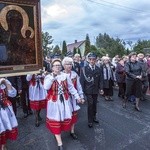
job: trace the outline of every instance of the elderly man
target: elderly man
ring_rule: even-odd
[[[97,99],[99,91],[100,91],[101,94],[103,94],[103,81],[102,70],[94,64],[96,64],[96,55],[94,53],[90,53],[88,56],[88,58],[89,64],[82,69],[80,79],[81,84],[83,91],[85,94],[87,98],[88,106],[88,124],[89,128],[91,128],[93,127],[93,123],[99,123],[99,122],[96,117],[97,109]]]

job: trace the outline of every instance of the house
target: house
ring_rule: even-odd
[[[75,40],[75,42],[67,45],[67,51],[69,51],[73,52],[75,47],[77,51],[80,50],[81,54],[81,56],[84,56],[85,48],[85,40],[77,42],[79,41]]]

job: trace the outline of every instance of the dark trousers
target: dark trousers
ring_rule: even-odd
[[[93,119],[96,117],[97,109],[97,99],[98,95],[96,94],[93,94],[89,95],[85,95],[87,96],[88,108],[88,123],[93,123]]]
[[[29,97],[29,93],[28,89],[26,90],[27,89],[24,90],[23,88],[21,95],[21,100],[23,112],[24,113],[28,114],[28,110],[29,112],[31,110],[30,105]]]
[[[122,98],[124,98],[125,95],[126,85],[125,83],[118,83],[119,89],[119,91],[118,96]]]
[[[113,88],[114,82],[111,80],[109,80],[109,87],[107,88],[103,88],[104,94],[104,96],[113,96]]]
[[[149,91],[150,89],[150,74],[148,74],[148,78],[149,86]]]
[[[10,102],[11,101],[14,113],[15,113],[16,116],[17,113],[17,109],[16,104],[17,98],[15,97],[11,98],[13,97],[9,97]]]

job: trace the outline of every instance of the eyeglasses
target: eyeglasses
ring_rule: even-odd
[[[73,65],[71,64],[65,64],[65,65],[69,66],[67,65]]]

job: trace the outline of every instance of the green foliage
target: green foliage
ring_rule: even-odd
[[[77,49],[74,47],[73,51],[73,55],[75,55],[77,53]]]
[[[61,51],[58,45],[56,45],[53,50],[53,54],[57,54],[55,53],[60,54],[61,54]]]
[[[67,46],[66,41],[63,41],[62,51],[62,55],[65,56],[67,52]]]
[[[96,54],[97,50],[97,49],[95,45],[92,45],[91,44],[90,49],[91,52],[95,52]]]
[[[82,56],[81,53],[80,49],[78,47],[78,53],[80,56],[81,57]]]
[[[90,41],[88,33],[86,36],[85,45],[85,50],[84,55],[87,55],[90,51]]]
[[[120,56],[124,55],[126,51],[125,50],[124,44],[123,43],[125,42],[118,38],[115,39],[111,37],[107,34],[106,33],[102,34],[100,33],[96,38],[96,46],[99,50],[101,56],[102,53],[109,54],[110,57],[114,57],[116,55],[120,55]]]
[[[50,46],[51,45],[53,41],[52,36],[50,36],[48,32],[42,32],[42,45],[43,55],[46,56],[50,54],[53,48],[54,47]]]
[[[138,40],[134,47],[133,46],[133,51],[139,53],[144,53],[143,49],[146,48],[150,48],[150,40]]]

